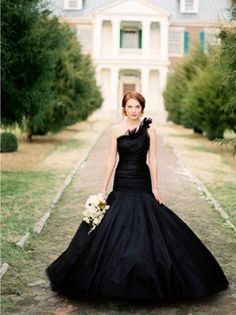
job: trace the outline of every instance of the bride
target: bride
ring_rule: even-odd
[[[132,300],[143,299],[157,302],[200,297],[226,289],[229,283],[223,271],[217,261],[211,253],[185,222],[163,203],[158,189],[157,170],[157,150],[155,129],[151,125],[153,119],[145,117],[141,120],[145,106],[145,99],[139,92],[127,92],[124,96],[122,102],[122,110],[127,119],[112,128],[110,138],[109,151],[103,185],[101,191],[106,198],[106,202],[110,206],[99,225],[89,234],[90,227],[88,223],[82,221],[66,250],[62,253],[45,269],[51,284],[51,289],[66,296],[79,298],[86,297],[115,297]],[[117,154],[119,159],[115,170],[113,188],[111,192],[107,195],[107,188],[117,160]]]

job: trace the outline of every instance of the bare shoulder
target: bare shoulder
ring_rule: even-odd
[[[112,134],[114,137],[118,137],[119,135],[123,133],[124,128],[124,124],[122,123],[118,123],[120,124],[116,124],[111,127],[111,130]]]
[[[152,136],[156,134],[156,128],[152,125],[150,125],[148,129],[147,129],[150,136]]]

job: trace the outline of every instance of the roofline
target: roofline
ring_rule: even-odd
[[[117,0],[112,2],[111,2],[107,4],[101,6],[92,10],[92,14],[96,14],[95,15],[101,11],[108,9],[120,4],[127,2],[127,0]],[[147,6],[151,7],[153,10],[157,10],[157,9],[165,16],[170,17],[171,15],[172,14],[168,11],[154,4],[148,0],[139,0],[139,2],[141,2]]]

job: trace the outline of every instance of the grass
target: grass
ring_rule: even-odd
[[[1,193],[2,199],[1,203],[2,209],[2,258],[3,262],[13,263],[15,255],[15,245],[10,245],[21,238],[20,237],[24,235],[26,231],[31,231],[35,223],[47,209],[56,191],[56,174],[52,171],[2,171],[2,178]]]
[[[23,296],[27,297],[30,293],[30,288],[26,285],[28,281],[27,277],[33,276],[34,274],[36,278],[40,270],[37,270],[37,264],[35,264],[36,257],[35,256],[35,251],[33,245],[36,240],[37,236],[33,236],[26,245],[24,249],[22,249],[15,244],[10,242],[3,241],[2,245],[4,249],[8,254],[8,258],[9,268],[7,272],[7,276],[4,276],[2,280],[2,292],[1,307],[3,312],[8,307],[15,305],[17,306],[17,301],[12,300],[12,296],[14,297]]]
[[[219,182],[214,185],[209,185],[208,189],[209,189],[216,199],[220,202],[221,206],[225,209],[227,213],[230,217],[233,224],[236,226],[236,188],[234,184],[226,183],[222,181],[220,182]]]
[[[58,147],[58,150],[63,152],[71,150],[76,150],[80,148],[84,143],[84,141],[77,139],[71,139],[69,140],[64,144]]]
[[[215,150],[210,148],[206,146],[200,145],[190,145],[188,146],[187,147],[187,148],[194,151],[203,152],[214,153],[212,154],[217,153]]]

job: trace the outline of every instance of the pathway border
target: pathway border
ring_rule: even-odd
[[[207,189],[203,182],[196,176],[192,174],[192,173],[187,166],[182,160],[181,158],[181,154],[179,154],[172,144],[171,144],[165,139],[163,135],[160,136],[163,140],[164,144],[169,146],[177,159],[177,162],[184,171],[183,175],[189,178],[195,185],[200,192],[204,197],[212,206],[221,216],[225,221],[226,225],[228,225],[235,233],[236,235],[236,227],[232,222],[229,215],[228,214],[222,207],[218,201],[214,197],[211,192]]]

